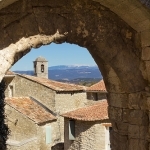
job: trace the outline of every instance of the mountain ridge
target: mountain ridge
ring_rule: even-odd
[[[81,80],[86,80],[87,82],[88,78],[90,80],[96,80],[94,79],[98,80],[102,79],[102,76],[97,66],[90,66],[86,65],[82,66],[81,64],[81,66],[65,65],[56,65],[58,66],[54,66],[48,67],[48,78],[52,80],[63,81],[73,82]],[[19,70],[21,71],[13,71],[20,74],[34,75],[34,72],[31,70],[23,71]]]

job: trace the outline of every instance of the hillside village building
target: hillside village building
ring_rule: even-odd
[[[111,129],[111,125],[109,120],[108,115],[107,109],[108,105],[107,100],[101,100],[96,104],[82,108],[66,113],[61,116],[64,116],[65,118],[65,124],[64,122],[65,128],[65,133],[64,146],[64,150],[85,150],[83,149],[90,150],[110,150],[109,130]]]
[[[86,96],[85,88],[86,87],[77,85],[59,82],[47,79],[48,78],[43,78],[43,70],[41,70],[41,77],[26,75],[15,74],[10,72],[8,72],[5,76],[4,80],[6,81],[7,86],[5,91],[6,99],[6,107],[7,107],[6,111],[8,118],[12,118],[12,120],[19,120],[16,124],[8,123],[9,127],[12,132],[11,131],[11,136],[9,137],[9,141],[12,141],[16,143],[22,143],[22,141],[24,136],[25,135],[16,128],[21,128],[22,125],[24,121],[24,118],[29,118],[33,125],[33,123],[38,124],[29,117],[30,115],[30,111],[25,114],[20,110],[28,108],[23,106],[21,104],[17,105],[17,103],[21,102],[22,99],[26,99],[26,97],[28,97],[27,99],[30,99],[30,101],[26,101],[25,105],[29,105],[31,101],[32,101],[44,109],[52,115],[57,118],[57,120],[53,120],[52,128],[50,132],[54,132],[55,131],[54,137],[50,136],[52,140],[50,144],[50,146],[54,147],[60,143],[64,142],[64,118],[59,114],[65,113],[72,110],[85,106],[87,101]],[[42,147],[42,149],[40,150],[49,150],[49,146],[47,146],[46,141],[46,135],[41,138],[43,138],[45,142],[39,143],[38,144],[38,148]],[[13,150],[19,150],[20,148],[19,146],[13,145],[11,146],[15,149]],[[24,144],[25,149],[29,149],[28,144]],[[35,132],[32,136],[38,138],[38,133],[36,136]],[[20,137],[22,136],[22,138],[14,138],[16,134]],[[29,129],[31,127],[29,126],[28,125],[24,131]],[[10,109],[15,111],[13,112],[15,113],[9,113]],[[44,128],[47,124],[44,123],[43,129],[47,130]],[[18,111],[18,116],[13,114],[17,113]],[[39,65],[40,69],[43,65]],[[36,130],[37,125],[34,125]],[[37,150],[37,147],[32,148]],[[46,70],[45,66],[44,68],[44,72]],[[7,100],[7,99],[9,99],[9,104]],[[14,107],[14,103],[16,104]],[[38,60],[39,62],[39,59],[35,59]],[[19,115],[19,119],[18,118]]]
[[[57,150],[57,149],[61,150],[65,149],[66,150],[87,150],[91,149],[100,150],[110,150],[109,131],[111,125],[108,116],[107,109],[106,90],[105,85],[103,80],[87,88],[87,87],[71,84],[54,81],[48,79],[47,69],[48,63],[45,58],[39,57],[34,62],[34,75],[36,76],[16,74],[12,72],[8,71],[4,79],[6,83],[6,88],[5,92],[6,98],[6,111],[7,117],[6,121],[11,131],[11,133],[7,142],[8,146],[8,149],[15,150],[37,149],[46,150]]]
[[[87,88],[87,99],[88,97],[87,104],[88,106],[72,111],[66,113],[61,115],[65,118],[64,126],[65,130],[64,145],[64,150],[90,150],[88,149],[97,150],[109,150],[111,149],[110,140],[110,132],[112,129],[110,121],[108,117],[108,104],[106,98],[106,93],[107,93],[103,79],[97,83]]]
[[[102,80],[100,80],[100,81],[93,85],[89,87],[88,86],[86,90],[87,96],[88,101],[87,101],[89,105],[92,104],[93,104],[100,100],[107,99],[107,92],[104,81]]]
[[[7,139],[8,150],[27,150],[27,149],[31,150],[42,149],[46,150],[47,149],[51,149],[51,147],[55,141],[57,137],[58,132],[57,131],[59,130],[57,124],[56,120],[57,118],[49,112],[47,111],[41,106],[35,102],[35,101],[28,97],[7,97],[5,100],[6,103],[5,110],[7,116],[6,121],[11,131],[11,133],[8,140]]]

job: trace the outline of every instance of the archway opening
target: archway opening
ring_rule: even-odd
[[[23,76],[19,76],[14,82],[11,82],[11,86],[15,86],[16,90],[14,90],[14,97],[19,96],[17,97],[23,96],[21,97],[28,96],[32,97],[32,100],[45,107],[48,107],[45,109],[52,110],[53,114],[57,116],[56,114],[61,114],[67,111],[69,111],[82,107],[88,106],[87,102],[86,101],[86,93],[83,91],[75,91],[77,90],[69,91],[58,91],[56,90],[57,95],[55,95],[56,99],[48,97],[48,95],[52,95],[53,93],[51,92],[47,93],[46,91],[48,90],[40,88],[39,89],[35,88],[39,86],[34,84],[36,83],[33,83],[34,85],[31,84],[31,80],[30,83],[29,80],[23,81],[25,80]],[[52,51],[50,47],[46,47],[46,49],[47,49],[45,54],[43,53],[44,49],[41,49],[41,52],[38,53],[38,49],[34,49],[23,57],[20,59],[26,58],[24,63],[23,61],[20,69],[22,69],[24,65],[26,65],[32,68],[33,68],[34,64],[33,66],[32,64],[36,57],[32,55],[33,60],[31,59],[31,63],[27,64],[29,60],[28,58],[28,54],[32,53],[32,51],[34,51],[37,57],[40,55],[45,55],[46,59],[50,56],[51,56],[50,61],[51,64],[54,56],[58,62],[62,57],[62,62],[61,61],[57,64],[61,65],[64,61],[64,59],[67,59],[66,56],[69,57],[74,56],[70,59],[72,60],[75,56],[75,61],[78,65],[79,66],[76,65],[77,69],[79,67],[89,67],[91,65],[96,65],[96,64],[93,59],[91,62],[93,64],[89,64],[89,62],[85,62],[88,60],[85,58],[93,57],[88,53],[88,54],[85,53],[86,49],[80,48],[75,46],[74,50],[73,45],[69,45],[69,49],[67,51],[66,44],[63,48],[63,44],[61,45],[56,45],[61,47],[57,48],[59,49],[53,48],[57,52],[52,55]],[[57,137],[60,141],[58,142],[63,142],[63,136],[63,127],[62,129],[63,124],[62,117],[57,120],[60,127],[59,129],[58,126],[55,132],[60,132],[62,134]],[[58,56],[58,60],[56,54],[59,55],[57,54],[62,50],[63,53],[65,53],[64,58],[61,53],[59,58],[59,56]],[[15,125],[16,129],[21,120],[21,118]],[[86,71],[81,71],[80,74],[82,74],[85,72],[85,74],[90,73]],[[50,99],[46,99],[47,102],[44,101],[45,97],[47,97]],[[53,101],[57,102],[56,103],[56,106],[54,106]],[[46,127],[47,130],[51,130],[50,127]],[[68,62],[70,63],[69,65],[75,65],[71,63],[73,62]],[[91,128],[91,124],[87,129],[87,130]],[[84,63],[82,59],[86,59]],[[10,111],[10,107],[6,109]],[[45,59],[42,59],[42,65],[44,60]],[[23,130],[24,126],[20,129]],[[32,78],[28,78],[28,79],[32,80]],[[23,141],[27,141],[24,138]],[[57,143],[53,143],[55,144],[60,145]],[[66,62],[67,66],[68,64],[66,60]],[[27,75],[25,77],[27,80]],[[100,79],[102,77],[99,77],[99,81]],[[11,142],[7,144],[12,144]],[[41,68],[41,65],[38,67]],[[41,48],[45,48],[45,47],[41,47]],[[79,60],[79,56],[81,57]],[[10,113],[8,116],[11,115]],[[26,101],[25,98],[24,101]],[[64,100],[68,99],[67,100],[67,101]],[[78,48],[79,50],[76,49]],[[34,63],[35,65],[35,60]],[[15,70],[17,69],[12,69]],[[16,138],[17,140],[17,135]]]
[[[48,62],[48,78],[54,80],[65,82],[88,85],[89,86],[97,82],[102,79],[102,76],[97,65],[91,55],[88,51],[87,49],[78,46],[73,44],[64,43],[62,44],[58,44],[52,43],[52,44],[45,46],[39,47],[41,48],[31,50],[31,52],[27,54],[23,57],[15,64],[12,66],[11,71],[15,71],[14,72],[23,74],[34,75],[36,71],[35,68],[36,68],[35,63],[33,66],[33,61],[40,56],[44,57]]]

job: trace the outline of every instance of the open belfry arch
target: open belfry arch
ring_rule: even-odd
[[[0,79],[1,81],[7,70],[11,68],[11,66],[33,48],[37,48],[43,45],[53,43],[51,42],[60,43],[66,42],[79,45],[88,49],[100,69],[104,79],[108,93],[109,110],[109,116],[112,123],[113,129],[111,136],[111,142],[112,150],[148,150],[150,146],[149,143],[149,125],[150,119],[149,114],[150,104],[150,87],[149,89],[150,74],[150,9],[148,8],[138,0],[126,0],[122,1],[118,0],[51,0],[19,0],[15,2],[15,0],[2,0],[0,3],[0,50]]]

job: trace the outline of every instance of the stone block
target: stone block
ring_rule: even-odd
[[[128,128],[128,134],[129,138],[135,138],[139,139],[140,133],[140,126],[136,125],[130,125],[129,123]]]
[[[111,120],[122,121],[122,109],[114,107],[108,107],[108,114]]]
[[[129,139],[129,150],[148,150],[148,141],[144,140],[134,139]]]
[[[118,122],[116,122],[117,132],[122,135],[128,135],[128,123]]]
[[[145,60],[150,61],[150,47],[144,47],[142,50],[142,59]]]
[[[149,144],[147,140],[139,140],[139,146],[140,150],[148,150]]]
[[[149,111],[150,109],[150,97],[147,97],[147,107]]]
[[[141,126],[139,127],[140,131],[140,134],[139,135],[140,139],[147,140],[149,136],[149,126]]]
[[[113,150],[128,150],[128,137],[125,135],[121,135],[115,132],[112,132],[110,140],[111,140],[111,143]]]
[[[32,13],[31,15],[27,15],[27,16],[22,18],[20,21],[22,27],[25,31],[28,36],[37,35],[39,32],[38,28],[38,24],[37,23],[34,15]],[[31,23],[32,21],[32,25]]]
[[[139,125],[148,126],[148,125],[149,121],[148,123],[149,119],[148,116],[146,112],[141,110],[130,110],[129,115],[129,123],[135,125]]]
[[[133,109],[144,109],[145,108],[146,110],[146,106],[144,105],[146,102],[146,98],[143,94],[142,92],[136,92],[138,93],[133,93],[129,94],[128,99],[128,108]]]
[[[127,94],[113,93],[108,93],[108,97],[109,105],[112,106],[120,108],[127,108],[128,107],[127,103],[128,105],[128,95]]]
[[[148,80],[150,84],[150,61],[145,61],[146,69]]]
[[[128,120],[129,117],[129,114],[130,110],[128,109],[123,109],[122,115],[123,121],[124,122],[128,122],[129,118]]]
[[[141,41],[142,47],[145,47],[150,46],[150,29],[146,30],[145,30],[141,32]]]
[[[129,12],[137,8],[137,4],[136,6],[134,2],[134,4],[130,1],[123,1],[121,2],[114,6],[116,7],[113,7],[113,11],[114,11],[118,14],[120,15],[118,16],[123,16],[123,15],[128,13],[126,12]]]
[[[13,42],[17,42],[20,38],[24,37],[25,35],[24,29],[22,28],[20,23],[19,22],[15,22],[11,24],[6,28],[6,31],[10,37],[13,41]],[[12,32],[13,30],[14,32]],[[15,34],[13,33],[15,32]]]
[[[137,27],[138,31],[142,31],[150,29],[150,19],[145,19],[147,20],[144,20],[140,22],[139,21],[136,25],[136,29]]]

